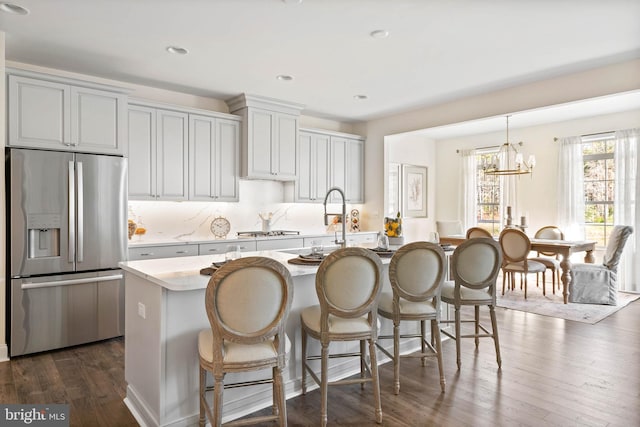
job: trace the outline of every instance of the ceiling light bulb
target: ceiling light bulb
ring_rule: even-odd
[[[176,46],[169,46],[165,49],[170,53],[175,54],[184,55],[188,53],[188,50],[184,48]]]
[[[381,30],[376,30],[371,32],[370,35],[371,37],[380,39],[387,38],[389,35],[390,34],[388,30],[384,30],[380,29]]]
[[[31,12],[27,9],[21,6],[15,4],[9,3],[0,3],[0,11],[2,11],[10,14],[21,15],[26,15],[30,13]]]
[[[291,81],[293,80],[293,76],[287,75],[280,75],[276,76],[276,79],[280,81]]]

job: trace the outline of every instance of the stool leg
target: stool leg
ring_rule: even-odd
[[[200,399],[200,403],[199,426],[204,427],[206,423],[205,411],[206,397],[206,370],[200,366],[199,389]]]
[[[273,368],[274,386],[274,404],[277,408],[277,413],[279,416],[279,423],[281,427],[287,427],[287,417],[286,404],[283,383],[282,373],[282,369],[275,367]]]
[[[321,426],[326,427],[328,421],[327,408],[328,386],[328,348],[329,344],[322,342],[321,355],[321,382],[320,386],[321,390]]]
[[[363,379],[365,378],[366,366],[365,368],[366,360],[365,361],[366,354],[366,344],[364,340],[360,340],[360,378]],[[364,390],[364,382],[360,382],[361,390]]]
[[[475,334],[475,339],[474,337],[476,350],[479,348],[479,332],[480,334],[479,306],[477,305],[475,306],[474,306]]]
[[[302,361],[302,373],[301,386],[302,394],[305,395],[306,393],[306,380],[307,372],[306,368],[307,358],[307,334],[303,326],[301,329],[301,333]]]
[[[456,354],[456,358],[458,369],[460,369],[461,365],[461,357],[460,340],[461,342],[460,335],[461,331],[460,322],[460,307],[456,305],[455,310],[455,328]]]
[[[375,341],[373,339],[369,339],[370,365],[372,377],[372,382],[374,395],[376,423],[381,424],[382,422],[381,395],[380,397],[379,379],[377,361],[375,345]]]
[[[492,326],[492,333],[494,341],[496,352],[496,356],[499,369],[501,369],[501,360],[499,340],[497,325],[495,310],[493,305],[490,305],[490,314]]]
[[[426,346],[425,342],[426,336],[426,321],[421,319],[420,323],[421,335],[421,352],[422,354],[426,354]],[[421,364],[422,366],[426,366],[426,356],[421,357]]]
[[[214,419],[212,423],[217,427],[222,426],[222,414],[223,396],[224,384],[223,380],[224,378],[224,374],[215,374],[214,377],[215,377],[213,409]]]
[[[435,334],[435,348],[437,353],[437,357],[440,379],[441,390],[444,394],[445,388],[446,383],[444,373],[443,361],[442,356],[442,351],[440,331],[439,326],[437,320],[433,319],[435,320],[431,320],[432,330],[432,334]]]
[[[399,344],[400,346],[399,339],[399,322],[397,325],[394,321],[394,356],[393,360],[394,368],[394,394],[399,394],[400,386],[400,365]]]

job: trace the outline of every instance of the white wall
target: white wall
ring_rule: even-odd
[[[406,134],[390,136],[385,139],[384,145],[386,162],[385,169],[390,162],[427,167],[427,216],[423,218],[403,218],[403,235],[406,241],[425,240],[429,231],[435,231],[435,222],[434,217],[436,210],[437,167],[436,146],[435,142],[419,135]],[[388,182],[384,179],[384,194],[388,195]],[[378,229],[382,229],[383,222],[379,221]],[[369,224],[370,227],[375,228],[375,224]]]
[[[523,147],[518,147],[527,155],[533,153],[536,157],[536,166],[532,176],[523,176],[519,178],[517,201],[519,212],[514,212],[516,219],[524,212],[528,213],[529,231],[533,232],[543,226],[557,224],[557,189],[558,143],[554,141],[554,137],[574,136],[640,127],[640,109],[627,112],[546,124],[538,126],[510,130],[510,139],[512,143],[524,141]],[[436,198],[436,219],[458,219],[459,189],[461,177],[460,156],[455,150],[498,145],[505,142],[505,132],[495,132],[461,138],[442,140],[437,141],[437,164],[448,166],[438,168]]]

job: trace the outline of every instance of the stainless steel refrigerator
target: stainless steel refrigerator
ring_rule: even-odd
[[[8,298],[10,355],[14,356],[65,347],[119,336],[124,333],[124,285],[118,262],[126,259],[127,241],[126,194],[126,158],[111,156],[26,149],[6,149],[8,234],[8,271],[11,283]]]

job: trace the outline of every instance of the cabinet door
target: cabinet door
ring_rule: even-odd
[[[322,202],[325,195],[328,189],[329,181],[329,136],[315,133],[304,132],[300,132],[299,136],[297,158],[298,171],[296,185],[296,202]]]
[[[298,120],[296,116],[285,114],[276,114],[276,122],[274,142],[272,149],[275,167],[273,172],[276,174],[276,178],[282,180],[294,180],[296,176],[296,147],[298,131]]]
[[[177,257],[194,256],[198,255],[198,245],[188,245],[171,245],[163,246],[141,247],[130,247],[128,251],[129,261],[146,259],[169,258]]]
[[[331,176],[330,183],[331,187],[337,187],[345,191],[346,189],[346,159],[347,141],[345,138],[337,137],[331,137],[331,141],[330,178]],[[333,191],[330,198],[330,203],[338,203],[342,202],[338,193]]]
[[[248,113],[248,148],[247,153],[248,159],[248,176],[254,178],[274,179],[274,172],[272,169],[272,146],[274,135],[274,113],[267,111],[256,109],[250,109]]]
[[[364,190],[363,185],[364,181],[363,176],[364,154],[364,146],[363,141],[355,140],[347,140],[346,151],[347,158],[346,163],[347,167],[345,171],[346,179],[346,184],[345,193],[347,201],[351,203],[364,203]]]
[[[239,153],[239,145],[240,125],[237,121],[221,119],[216,119],[216,156],[215,161],[216,200],[228,202],[231,201],[238,201]]]
[[[124,155],[126,147],[126,97],[121,94],[87,88],[71,87],[71,144],[82,151],[98,153]]]
[[[128,184],[129,198],[135,200],[156,200],[156,115],[154,109],[146,107],[133,105],[129,107],[128,118],[129,159],[128,174],[129,186]]]
[[[312,189],[315,172],[314,159],[312,145],[312,139],[314,134],[303,132],[301,132],[299,136],[297,153],[298,169],[298,176],[295,185],[295,202],[308,202],[313,201]]]
[[[189,115],[189,122],[189,200],[199,200],[212,201],[215,195],[214,168],[214,163],[216,159],[215,128],[215,119],[210,117],[193,115]]]
[[[12,146],[22,146],[39,148],[62,149],[67,149],[71,143],[70,102],[70,86],[63,84],[10,75],[8,80],[9,88],[9,139],[8,144]]]
[[[168,200],[187,200],[188,196],[188,114],[166,110],[157,110],[156,114],[157,128],[156,136],[157,152],[157,194],[159,199]]]

